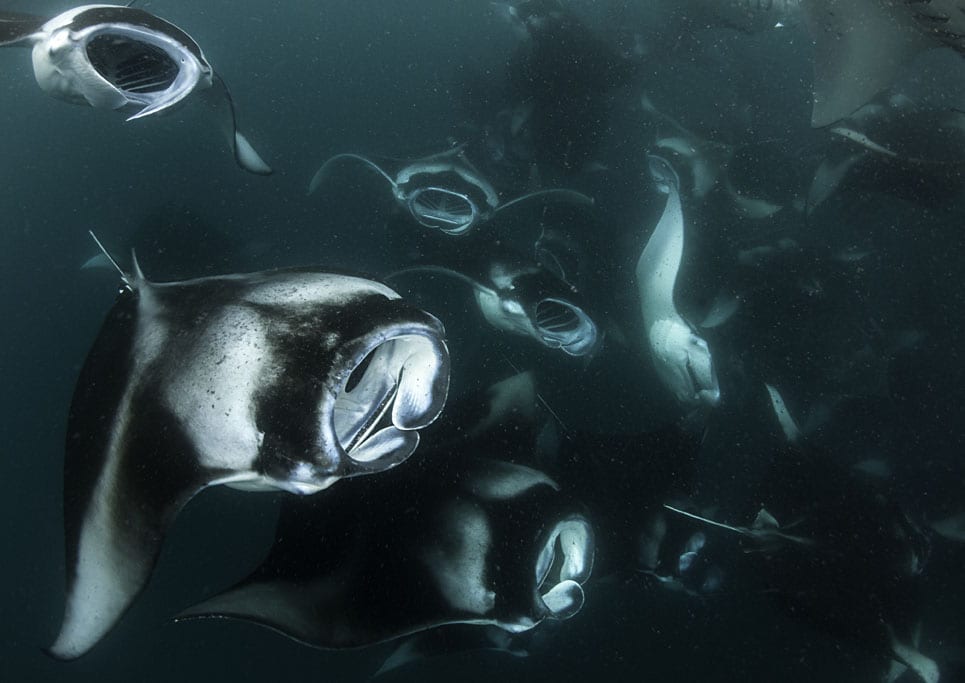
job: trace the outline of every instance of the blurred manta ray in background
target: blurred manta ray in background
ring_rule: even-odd
[[[893,82],[902,67],[924,50],[945,45],[965,54],[965,0],[802,0],[802,7],[809,32],[815,43],[814,56],[814,103],[812,123],[816,128],[826,126],[848,116]]]
[[[214,110],[231,145],[238,166],[251,173],[266,175],[273,172],[237,128],[234,104],[227,87],[208,62],[196,41],[178,27],[146,11],[128,6],[102,5],[82,5],[50,18],[0,11],[0,46],[31,46],[34,73],[39,87],[52,97],[97,108],[130,111],[129,121],[169,111],[197,90],[208,106]]]
[[[136,264],[102,328],[79,377],[69,415],[64,473],[64,515],[67,567],[67,604],[61,631],[49,653],[67,660],[84,654],[112,628],[147,583],[165,535],[178,511],[203,488],[223,483],[246,490],[283,490],[298,494],[314,494],[341,479],[380,472],[401,463],[417,449],[420,429],[435,421],[447,398],[450,363],[440,321],[405,302],[389,287],[362,278],[307,269],[292,269],[164,283],[149,283]]]

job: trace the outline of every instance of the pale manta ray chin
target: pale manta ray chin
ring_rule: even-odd
[[[537,199],[592,205],[593,199],[577,191],[566,189],[550,189],[534,191],[508,201],[502,202],[495,188],[465,156],[460,146],[447,151],[408,163],[393,175],[366,157],[350,153],[338,154],[328,159],[316,172],[310,181],[308,193],[314,193],[326,178],[333,165],[340,161],[349,160],[360,162],[383,177],[391,186],[394,199],[420,225],[454,236],[465,235],[500,212],[524,202]]]
[[[225,484],[244,490],[280,490],[302,495],[320,492],[341,479],[382,472],[403,462],[418,448],[420,430],[439,416],[448,395],[450,361],[441,322],[410,304],[385,285],[359,277],[304,268],[218,276],[166,283],[148,282],[136,263],[128,274],[105,252],[125,283],[80,372],[69,414],[64,471],[64,514],[67,574],[66,607],[60,633],[48,652],[59,659],[73,659],[87,652],[114,626],[148,582],[165,535],[181,508],[206,487]]]
[[[208,62],[197,42],[177,26],[141,9],[128,6],[94,4],[79,6],[49,18],[0,11],[0,46],[31,47],[34,74],[40,89],[58,99],[99,109],[123,110],[129,113],[128,121],[170,111],[195,92],[214,113],[230,144],[237,164],[246,171],[266,176],[273,171],[238,129],[233,101],[225,83]]]
[[[637,263],[635,275],[646,337],[658,377],[682,404],[703,404],[714,406],[720,402],[720,391],[709,347],[677,311],[674,301],[674,290],[682,256],[684,241],[684,221],[679,190],[679,181],[675,171],[664,158],[648,154],[650,170],[659,190],[667,196],[667,204]]]

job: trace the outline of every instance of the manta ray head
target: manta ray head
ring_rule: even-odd
[[[485,318],[493,327],[514,334],[528,336],[551,349],[559,349],[572,356],[584,356],[592,353],[599,347],[600,335],[597,325],[581,306],[570,299],[576,291],[553,274],[538,266],[512,267],[497,263],[493,265],[489,274],[495,289],[477,288],[474,293],[478,305]]]
[[[582,516],[573,516],[557,523],[546,536],[538,556],[535,568],[536,590],[541,611],[547,618],[566,619],[575,615],[583,607],[584,595],[582,585],[591,575],[594,557],[594,544],[592,528]]]
[[[657,372],[663,382],[674,394],[678,401],[685,404],[703,404],[714,406],[720,402],[720,390],[710,351],[706,342],[692,331],[690,327],[681,319],[662,319],[655,321],[650,330],[650,338]]]
[[[446,401],[449,381],[449,355],[441,335],[430,329],[414,326],[407,329],[400,325],[398,329],[380,330],[363,338],[359,343],[348,344],[322,381],[319,403],[305,439],[299,438],[300,428],[293,437],[284,417],[271,420],[277,427],[265,435],[262,446],[264,479],[255,483],[256,490],[267,486],[308,495],[329,487],[339,479],[381,472],[400,464],[415,451],[420,441],[418,430],[432,423],[440,413]]]
[[[46,23],[32,51],[36,81],[44,91],[57,98],[94,107],[111,109],[132,108],[137,110],[129,119],[135,119],[166,110],[179,103],[197,88],[206,88],[212,85],[213,71],[195,42],[176,27],[146,12],[124,7],[73,9]]]

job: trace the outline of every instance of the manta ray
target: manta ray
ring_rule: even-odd
[[[801,4],[808,30],[815,43],[812,126],[824,127],[850,115],[892,83],[901,69],[923,50],[944,45],[965,54],[965,0],[802,0]]]
[[[368,158],[357,154],[343,153],[329,158],[315,173],[309,184],[309,194],[315,192],[328,176],[331,169],[337,162],[348,160],[360,162],[383,177],[391,186],[394,198],[400,207],[408,211],[414,221],[423,226],[453,236],[465,235],[500,212],[526,201],[537,199],[593,205],[592,198],[571,189],[549,189],[534,191],[507,201],[502,200],[494,187],[469,160],[460,146],[434,155],[406,163],[392,173],[388,172]]]
[[[170,111],[195,93],[214,111],[231,145],[236,161],[241,168],[254,174],[267,175],[273,171],[238,130],[233,100],[223,80],[213,69],[196,41],[177,26],[138,7],[96,4],[79,6],[50,18],[0,11],[0,46],[21,46],[31,48],[35,78],[41,89],[54,98],[99,109],[121,110],[128,113],[127,121],[131,121]]]
[[[224,484],[245,490],[281,490],[300,495],[316,493],[342,479],[381,472],[404,462],[419,445],[419,430],[435,420],[447,400],[450,359],[439,320],[409,304],[387,286],[363,278],[306,268],[218,276],[168,283],[149,282],[135,262],[80,372],[69,414],[64,472],[64,513],[67,567],[67,602],[61,630],[49,653],[68,660],[86,653],[113,627],[148,582],[165,534],[182,507],[205,487]]]
[[[638,260],[635,273],[645,333],[657,373],[663,383],[681,403],[716,405],[720,399],[720,391],[709,347],[678,312],[674,300],[675,284],[682,257],[684,238],[684,222],[677,174],[666,160],[649,154],[650,170],[659,190],[668,196],[666,207]]]

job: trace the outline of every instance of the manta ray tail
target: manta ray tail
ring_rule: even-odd
[[[32,37],[48,19],[28,14],[9,12],[0,12],[0,46],[29,46]]]
[[[313,194],[324,180],[326,176],[328,169],[336,162],[343,159],[352,159],[360,161],[384,177],[394,189],[396,187],[396,183],[394,179],[387,174],[383,169],[370,160],[360,155],[349,153],[342,153],[329,158],[316,172],[313,176],[310,182],[307,194]]]
[[[273,171],[252,146],[243,134],[238,131],[236,114],[233,100],[229,90],[223,80],[218,74],[214,74],[214,82],[212,87],[201,93],[208,106],[216,113],[223,132],[227,137],[237,163],[244,170],[257,175],[270,175]],[[135,116],[143,116],[145,112],[141,112]]]

